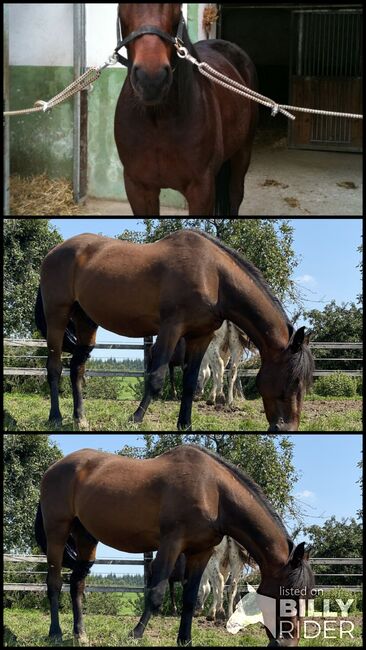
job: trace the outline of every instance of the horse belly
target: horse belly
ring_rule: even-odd
[[[156,550],[159,546],[160,540],[160,532],[158,498],[155,503],[147,497],[145,492],[139,489],[135,490],[132,485],[133,481],[131,476],[128,484],[121,480],[117,483],[108,477],[108,481],[96,479],[86,483],[78,492],[75,502],[75,514],[80,520],[84,527],[99,541],[111,547],[125,552],[138,553]]]

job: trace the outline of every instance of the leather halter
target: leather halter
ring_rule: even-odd
[[[142,26],[127,36],[126,38],[122,39],[122,29],[119,15],[117,15],[117,46],[115,49],[115,53],[117,61],[124,66],[131,67],[131,62],[125,57],[119,54],[119,50],[127,44],[144,35],[149,34],[155,35],[168,42],[171,44],[182,46],[183,44],[183,34],[185,23],[183,14],[181,13],[176,35],[175,37],[170,34],[159,29],[157,26],[147,25]]]

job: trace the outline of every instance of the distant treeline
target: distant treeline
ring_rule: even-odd
[[[113,573],[109,573],[111,574],[101,576],[96,574],[89,575],[88,579],[88,583],[94,585],[117,586],[144,587],[144,579],[143,575],[139,574],[129,574],[117,575]]]
[[[97,359],[93,358],[89,360],[88,365],[88,369],[101,370],[117,370],[144,371],[144,364],[142,359],[116,359],[112,358],[106,359]]]

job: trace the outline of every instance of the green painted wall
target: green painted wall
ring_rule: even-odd
[[[10,117],[10,167],[11,173],[18,173],[24,176],[39,174],[46,171],[50,177],[65,177],[72,180],[73,132],[73,102],[66,102],[48,113],[40,113]],[[51,98],[71,82],[73,78],[73,71],[71,67],[11,66],[10,71],[10,109],[14,110],[33,107],[35,101],[39,99],[47,100]]]
[[[89,94],[88,145],[88,196],[121,200],[127,200],[123,179],[123,169],[119,159],[114,139],[114,118],[115,108],[120,91],[126,77],[126,70],[119,68],[107,68],[94,85],[94,91]],[[182,195],[172,190],[161,190],[160,199],[162,205],[177,207],[185,207],[185,201]]]

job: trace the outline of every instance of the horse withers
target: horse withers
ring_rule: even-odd
[[[40,501],[35,524],[36,539],[48,560],[47,590],[51,613],[50,638],[60,639],[62,634],[59,622],[59,596],[62,588],[61,567],[71,567],[70,590],[73,608],[75,638],[85,640],[82,606],[85,578],[94,562],[98,542],[129,553],[158,552],[151,566],[152,573],[148,586],[144,612],[133,632],[134,638],[141,638],[151,615],[161,606],[169,578],[180,554],[184,552],[186,560],[183,607],[178,635],[178,645],[191,644],[191,625],[202,575],[215,547],[227,534],[244,547],[261,568],[261,582],[258,592],[273,601],[273,616],[266,621],[268,636],[272,645],[297,645],[299,638],[299,608],[292,605],[290,614],[285,608],[280,610],[281,599],[285,593],[300,594],[303,599],[312,597],[314,579],[303,544],[294,545],[281,520],[257,485],[241,470],[207,449],[192,445],[182,445],[154,459],[139,460],[88,449],[75,452],[54,463],[42,478]]]
[[[58,245],[49,252],[42,265],[40,287],[36,303],[36,324],[48,342],[47,370],[51,396],[50,422],[60,425],[62,421],[58,397],[58,385],[62,369],[61,354],[62,350],[72,352],[70,372],[73,394],[75,424],[81,428],[87,427],[83,406],[82,391],[85,363],[94,345],[98,326],[121,335],[133,337],[158,336],[152,352],[144,397],[134,415],[134,422],[141,422],[152,398],[160,392],[170,360],[180,338],[185,337],[186,346],[182,396],[177,428],[184,430],[191,429],[191,411],[201,362],[215,331],[226,318],[243,330],[260,352],[262,364],[256,381],[262,397],[270,431],[297,431],[305,392],[312,380],[314,364],[304,327],[295,331],[278,300],[274,296],[258,269],[222,242],[200,231],[182,229],[152,244],[137,244],[90,234],[78,235]]]
[[[159,196],[161,188],[169,188],[179,191],[187,201],[190,215],[237,215],[244,195],[244,180],[249,166],[257,119],[257,104],[202,76],[196,66],[184,59],[179,58],[175,44],[179,41],[196,60],[206,62],[220,73],[255,90],[257,83],[255,68],[248,55],[237,46],[227,41],[214,39],[201,41],[193,45],[190,41],[182,13],[182,5],[177,3],[120,3],[118,14],[122,35],[117,47],[127,46],[128,60],[120,57],[119,61],[128,66],[128,74],[121,91],[115,113],[115,141],[124,170],[125,189],[134,214],[155,216],[159,214]]]

